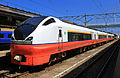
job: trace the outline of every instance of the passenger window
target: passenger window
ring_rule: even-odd
[[[11,38],[12,36],[12,34],[8,34],[8,38]]]
[[[56,21],[52,18],[48,20],[42,25],[47,25]]]
[[[4,34],[0,34],[0,38],[4,38],[6,36]]]

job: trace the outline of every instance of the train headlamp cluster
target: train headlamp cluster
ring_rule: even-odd
[[[14,58],[15,61],[22,62],[26,62],[26,57],[23,55],[15,55]]]
[[[14,58],[14,60],[19,61],[19,62],[22,61],[22,56],[18,55],[15,55]]]

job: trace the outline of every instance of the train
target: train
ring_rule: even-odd
[[[109,41],[114,40],[114,34],[109,33],[101,31],[96,30],[82,26],[74,25],[66,23],[62,21],[55,17],[49,16],[40,16],[38,17],[33,17],[28,19],[17,26],[12,35],[12,39],[10,47],[11,55],[11,63],[19,65],[32,66],[42,65],[46,63],[48,63],[48,64],[54,61],[59,58],[63,58],[66,57],[68,51],[75,49],[89,46],[97,44],[104,42],[108,42]]]
[[[14,30],[15,29],[5,28],[0,28],[0,44],[7,44],[11,42],[11,37]]]

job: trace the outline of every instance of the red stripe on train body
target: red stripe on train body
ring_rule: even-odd
[[[12,53],[11,56],[12,54],[11,58],[11,62],[15,64],[24,65],[32,66],[41,65],[45,63],[48,63],[51,55],[54,54],[62,52],[73,49],[82,47],[94,44],[99,43],[106,41],[112,40],[114,38],[108,38],[110,39],[106,39],[92,40],[81,41],[69,42],[63,43],[63,46],[61,50],[59,50],[58,46],[60,45],[58,44],[51,44],[35,45],[17,45],[15,44],[11,45],[11,51]],[[15,61],[14,57],[16,56],[14,55],[24,55],[25,59],[25,61]]]

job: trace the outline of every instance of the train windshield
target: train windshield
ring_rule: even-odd
[[[22,26],[27,24],[28,26],[28,24],[31,25],[29,24],[36,26],[40,24],[40,22],[41,22],[48,16],[42,16],[38,17],[34,17],[27,20],[19,24],[19,26]]]
[[[46,18],[48,17],[46,16],[41,16],[39,17],[34,17],[27,20],[23,22],[15,29],[14,34],[16,40],[23,40],[36,29],[39,24]]]

